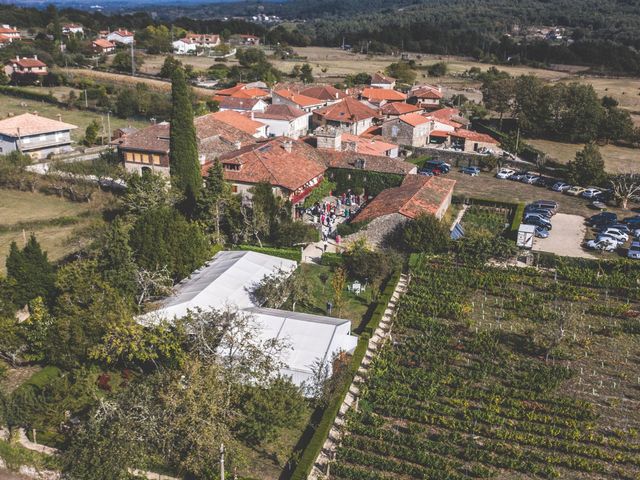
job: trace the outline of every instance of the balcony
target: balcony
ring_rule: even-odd
[[[59,147],[70,146],[71,141],[69,138],[56,140],[55,138],[50,138],[52,139],[38,140],[33,139],[27,142],[23,140],[18,140],[16,143],[18,149],[23,152],[26,152],[34,150],[38,150],[51,147]]]

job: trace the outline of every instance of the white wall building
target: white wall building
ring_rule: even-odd
[[[287,105],[270,105],[262,112],[255,112],[252,117],[268,126],[269,136],[276,136],[274,137],[284,136],[295,139],[305,136],[308,132],[311,113],[306,112],[298,108]]]
[[[172,42],[173,49],[175,53],[179,55],[194,54],[196,53],[198,45],[193,41],[187,38],[183,38],[185,39],[180,39]]]

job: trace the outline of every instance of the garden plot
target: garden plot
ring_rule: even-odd
[[[431,259],[423,258],[413,262],[410,290],[402,299],[395,324],[393,344],[387,345],[374,363],[357,410],[348,414],[347,431],[330,472],[334,478],[377,480],[419,478],[440,479],[505,478],[637,479],[640,472],[640,389],[637,366],[640,361],[640,326],[636,315],[640,305],[640,269],[631,265],[560,266],[555,274],[520,268],[508,269],[458,264],[453,258]]]

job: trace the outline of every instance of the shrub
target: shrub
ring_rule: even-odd
[[[302,258],[302,254],[300,248],[284,248],[266,247],[262,247],[251,245],[239,245],[234,248],[240,250],[252,251],[295,261],[301,262]]]

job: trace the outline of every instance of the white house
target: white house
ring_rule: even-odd
[[[270,105],[262,112],[256,112],[252,115],[255,119],[267,125],[268,127],[269,136],[283,136],[295,139],[305,136],[308,132],[311,114],[300,109],[289,105]]]
[[[313,379],[312,366],[318,361],[326,363],[330,370],[335,356],[341,352],[352,353],[357,344],[357,337],[351,335],[351,324],[350,320],[265,308],[256,304],[251,292],[264,277],[278,271],[291,272],[297,268],[297,262],[250,251],[221,251],[209,262],[178,285],[173,295],[165,300],[157,310],[138,317],[138,321],[143,324],[152,324],[162,320],[171,321],[185,316],[189,311],[197,308],[205,310],[212,309],[236,308],[250,315],[262,341],[277,339],[287,343],[288,347],[280,355],[279,359],[284,365],[280,373],[291,378],[297,386]]]
[[[134,33],[124,29],[119,29],[113,32],[112,32],[107,35],[106,39],[112,42],[125,45],[131,45],[134,41]]]
[[[384,75],[380,73],[375,73],[372,77],[370,86],[373,88],[388,89],[394,89],[396,84],[396,79]]]
[[[30,156],[35,159],[44,159],[50,154],[64,153],[72,150],[70,132],[78,126],[28,113],[0,120],[0,156],[15,151],[19,151]]]
[[[172,42],[173,49],[175,54],[182,55],[191,54],[195,54],[197,50],[198,44],[194,41],[188,38],[183,38]]]
[[[73,23],[71,23],[63,25],[62,29],[62,33],[65,35],[72,35],[70,34],[77,35],[84,35],[84,30],[82,25]]]

